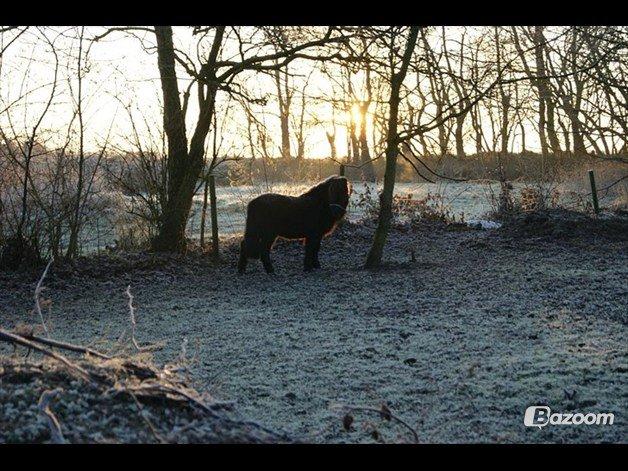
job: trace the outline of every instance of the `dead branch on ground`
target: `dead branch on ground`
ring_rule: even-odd
[[[38,313],[39,319],[45,333],[48,338],[50,335],[44,320],[39,298],[41,293],[45,288],[43,286],[43,282],[51,265],[53,261],[52,258],[48,263],[37,284],[35,289],[34,296],[34,300],[35,302],[34,307],[34,311]]]

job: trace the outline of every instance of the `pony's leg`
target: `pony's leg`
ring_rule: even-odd
[[[306,240],[304,266],[304,271],[310,271],[315,268],[319,268],[320,264],[318,263],[317,256],[321,241],[321,236],[311,236],[306,238]]]
[[[274,238],[272,239],[263,239],[261,245],[261,250],[260,257],[265,270],[269,274],[274,274],[274,269],[271,262],[270,255],[270,251],[274,242]]]
[[[317,269],[321,268],[320,262],[319,259],[319,254],[321,243],[321,239],[322,238],[318,237],[312,241],[313,245],[314,245],[313,250],[313,268]]]
[[[247,264],[247,257],[245,241],[242,241],[240,247],[240,254],[238,264],[238,273],[241,274],[245,273]]]

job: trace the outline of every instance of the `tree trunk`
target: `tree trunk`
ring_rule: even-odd
[[[541,148],[541,152],[543,156],[547,156],[548,152],[548,146],[546,132],[546,126],[545,113],[546,115],[545,106],[545,102],[539,94],[538,109],[538,130]]]
[[[560,145],[555,126],[555,107],[553,103],[552,95],[548,79],[541,78],[535,81],[539,95],[539,123],[547,137],[552,153],[560,152]],[[543,34],[544,26],[535,26],[534,31],[535,55],[537,75],[544,78],[547,74],[543,52],[545,49],[545,38]],[[545,141],[545,150],[544,154],[547,154],[547,141]],[[541,138],[543,143],[545,136]]]
[[[510,96],[504,93],[502,97],[502,112],[500,128],[501,144],[501,152],[504,154],[508,153],[508,140],[509,136],[508,125],[508,112],[510,105]]]
[[[327,140],[330,146],[330,155],[331,159],[336,159],[337,157],[336,139],[336,135],[335,130],[333,133],[326,131],[326,134]]]
[[[499,90],[501,109],[500,136],[501,144],[500,148],[502,154],[506,154],[508,151],[508,113],[509,113],[511,97],[506,91],[503,84],[500,83]],[[496,60],[497,70],[502,70],[501,55],[501,45],[499,33],[499,27],[494,27],[495,34],[495,38]]]
[[[199,112],[198,121],[188,149],[184,115],[182,111],[175,67],[175,58],[172,33],[172,28],[168,26],[155,26],[157,42],[158,63],[163,97],[164,129],[168,142],[167,172],[168,176],[168,196],[163,211],[159,232],[153,242],[153,249],[157,251],[184,251],[186,247],[185,231],[195,189],[203,167],[204,147],[205,139],[208,134],[214,109],[216,85],[212,85],[205,93],[203,85],[199,85]],[[222,30],[218,30],[215,40],[220,41]],[[208,81],[215,80],[215,76],[208,76]]]
[[[307,96],[306,91],[309,79],[309,76],[306,82],[301,92],[300,114],[296,129],[297,152],[296,157],[299,160],[303,160],[305,156],[307,134],[306,129],[306,98]]]
[[[448,135],[446,127],[443,122],[438,128],[438,139],[439,153],[441,157],[445,156],[448,152]],[[439,99],[436,104],[436,115],[440,117],[443,113],[443,102]]]
[[[463,128],[466,115],[466,112],[456,118],[455,137],[456,149],[456,153],[459,158],[464,158],[466,154],[465,155],[464,145]]]
[[[472,112],[471,116],[472,118],[472,125],[474,132],[474,138],[476,154],[478,155],[482,154],[484,150],[482,141],[482,137],[483,137],[481,124],[479,116],[479,112],[477,106],[476,106]]]
[[[359,164],[359,141],[356,135],[356,129],[354,121],[351,117],[349,120],[349,126],[350,148],[348,151],[349,157],[350,155],[349,161],[355,164]]]
[[[281,152],[283,158],[291,158],[291,154],[289,134],[289,117],[285,115],[281,115],[280,125],[281,127]]]
[[[275,79],[277,90],[277,95],[279,107],[280,126],[281,138],[281,153],[283,158],[291,158],[289,121],[292,95],[288,85],[288,75],[286,70],[283,83],[281,77],[281,72],[277,69],[275,72]],[[281,86],[285,87],[283,90]]]
[[[535,49],[535,56],[537,68],[536,74],[532,71],[526,60],[525,52],[520,42],[517,27],[511,27],[515,47],[519,55],[527,76],[539,76],[538,67],[544,68],[542,61],[542,52],[537,41],[536,29],[529,35],[534,45],[538,45]],[[545,157],[548,153],[548,147],[546,133],[546,120],[545,102],[541,91],[540,80],[536,79],[531,82],[537,91],[538,97],[538,107],[537,111],[538,115],[538,132],[541,149],[541,154]],[[542,34],[542,26],[541,31]]]
[[[378,220],[378,225],[375,232],[372,245],[365,264],[366,268],[372,268],[380,266],[384,247],[390,227],[392,215],[392,204],[396,172],[396,164],[398,152],[399,138],[397,130],[401,86],[405,78],[409,64],[417,39],[419,27],[414,25],[410,30],[399,72],[392,71],[389,105],[389,114],[386,145],[386,162],[383,188],[380,198],[380,206]]]
[[[155,32],[157,43],[158,61],[164,105],[164,128],[168,141],[167,169],[168,173],[168,197],[165,205],[159,232],[153,243],[153,249],[160,251],[177,251],[183,249],[185,245],[185,227],[188,215],[185,209],[187,198],[185,192],[180,191],[185,177],[188,155],[187,138],[186,138],[184,118],[182,113],[175,67],[175,59],[172,34],[172,28],[168,26],[155,26]]]
[[[368,145],[366,129],[366,116],[370,102],[366,101],[367,102],[361,102],[359,106],[360,114],[361,118],[359,139],[360,155],[360,164],[363,165],[362,172],[363,177],[368,181],[375,181],[375,174],[373,162],[371,160],[371,154]]]
[[[82,73],[83,75],[82,62],[84,27],[82,27],[80,36],[78,52],[77,81],[77,86],[78,90],[77,97],[77,107],[76,111],[79,123],[79,155],[77,185],[76,197],[74,203],[73,218],[70,225],[70,234],[67,252],[67,258],[76,258],[78,255],[78,238],[80,230],[81,218],[80,212],[81,208],[81,201],[83,193],[85,157],[84,146],[84,129],[82,99]]]
[[[579,111],[582,101],[582,96],[584,85],[582,82],[577,79],[576,85],[575,104],[572,104],[571,97],[566,97],[565,102],[566,107],[565,111],[569,118],[571,125],[571,131],[573,136],[574,154],[585,154],[586,150],[582,128],[582,124],[579,117]]]

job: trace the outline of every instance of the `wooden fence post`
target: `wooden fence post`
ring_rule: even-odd
[[[200,243],[201,247],[205,247],[205,237],[206,219],[206,215],[208,203],[208,178],[205,178],[204,185],[203,201],[201,213],[200,232]]]
[[[216,193],[215,184],[215,177],[212,173],[209,177],[210,208],[212,229],[212,241],[213,255],[215,259],[219,259],[219,245],[218,232],[217,209]]]
[[[595,213],[598,214],[599,212],[599,205],[596,187],[595,179],[593,170],[589,170],[588,175],[589,173],[589,178],[590,182],[593,205],[593,206]]]

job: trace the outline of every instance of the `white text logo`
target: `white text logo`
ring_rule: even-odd
[[[524,419],[524,425],[530,427],[537,427],[540,429],[545,426],[550,425],[612,425],[614,421],[614,413],[552,413],[548,406],[531,406],[526,409]]]

